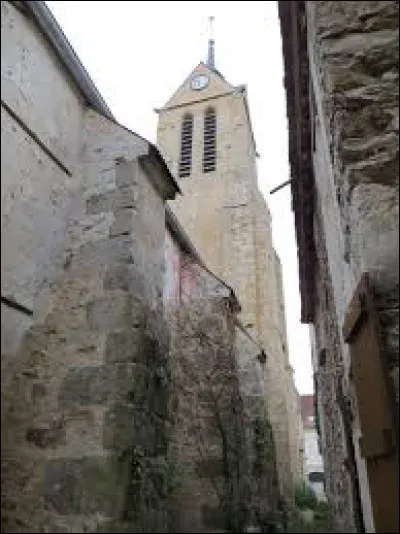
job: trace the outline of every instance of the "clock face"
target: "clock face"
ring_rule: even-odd
[[[200,74],[193,77],[191,81],[191,88],[194,90],[201,90],[208,86],[209,82],[209,80],[208,76],[204,74]]]

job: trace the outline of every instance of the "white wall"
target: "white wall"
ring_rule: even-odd
[[[318,434],[315,428],[310,429],[304,429],[304,474],[307,481],[314,490],[318,498],[325,499],[324,484],[319,482],[310,482],[309,477],[310,473],[316,473],[314,472],[323,473],[324,471],[323,460],[318,448]]]
[[[1,293],[38,313],[38,294],[44,294],[62,268],[65,258],[66,227],[70,196],[80,178],[78,158],[83,115],[83,104],[82,100],[50,46],[31,20],[8,2],[1,2],[1,83],[2,101],[1,122],[2,126],[1,155],[1,253],[2,260],[1,281]],[[30,322],[29,317],[2,305],[2,351],[12,355],[17,350],[20,339]],[[31,130],[38,139],[28,133],[26,129]],[[27,126],[21,127],[20,121]]]

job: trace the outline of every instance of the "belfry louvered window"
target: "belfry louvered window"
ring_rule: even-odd
[[[214,171],[216,167],[216,118],[215,109],[210,108],[205,111],[204,118],[204,134],[203,157],[203,172],[205,173]]]
[[[181,128],[181,143],[180,150],[179,173],[179,177],[185,177],[191,175],[192,155],[192,149],[193,127],[193,115],[188,114],[183,117]]]

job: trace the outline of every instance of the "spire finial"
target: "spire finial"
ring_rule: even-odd
[[[210,27],[210,35],[208,43],[208,52],[207,63],[208,67],[212,68],[213,70],[215,67],[215,63],[214,46],[213,25],[214,17],[210,15],[209,19]]]
[[[213,26],[214,16],[210,16],[209,19],[210,27],[209,25],[210,29],[210,40],[213,40]]]

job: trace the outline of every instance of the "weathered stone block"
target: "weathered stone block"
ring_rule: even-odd
[[[108,518],[105,517],[98,512],[90,515],[84,514],[76,514],[60,515],[52,511],[46,511],[46,516],[45,523],[46,527],[49,532],[59,533],[72,532],[76,533],[91,532],[104,532],[100,529],[108,522]]]
[[[115,214],[115,220],[113,224],[110,229],[110,236],[112,237],[120,235],[128,235],[132,233],[133,229],[133,224],[132,209],[128,208],[124,209],[119,209]]]
[[[56,414],[52,416],[49,415],[45,420],[34,422],[32,426],[27,430],[25,436],[27,441],[33,443],[40,448],[56,447],[61,444],[64,444],[66,435],[65,426],[65,422],[60,414]]]
[[[44,494],[45,504],[63,515],[80,513],[89,514],[97,512],[104,516],[116,516],[118,509],[122,508],[124,493],[124,480],[119,479],[119,471],[116,466],[116,459],[112,457],[87,457],[75,459],[58,459],[49,461],[45,471]]]
[[[155,456],[166,454],[167,448],[166,423],[165,420],[153,414],[148,413],[138,409],[134,418],[134,428],[135,444],[140,445],[145,452],[147,457],[157,457]]]
[[[150,370],[140,365],[135,365],[135,372],[134,386],[130,388],[127,393],[129,402],[134,403],[139,409],[155,415],[159,416],[163,419],[167,418],[169,387],[168,389],[168,378],[165,379],[166,371],[161,371],[161,378],[159,368]]]
[[[162,362],[168,354],[161,352],[157,341],[140,328],[134,328],[128,331],[110,333],[107,338],[105,352],[105,358],[106,362],[127,362],[138,363],[146,366],[150,366],[157,362]]]
[[[110,228],[114,220],[114,215],[111,211],[107,213],[103,213],[91,215],[87,215],[86,217],[79,217],[76,219],[70,221],[68,227],[68,233],[69,245],[73,251],[77,250],[80,247],[85,244],[99,240],[108,238],[110,232]]]
[[[124,403],[115,403],[105,414],[103,436],[103,444],[105,449],[108,449],[124,451],[132,449],[134,441],[134,427],[135,407]]]
[[[119,327],[130,327],[134,325],[142,325],[145,320],[143,306],[139,301],[129,295],[110,295],[96,300],[88,304],[87,311],[88,322],[91,328],[95,330],[112,330]]]
[[[136,400],[136,392],[145,392],[147,395],[149,380],[149,374],[147,370],[141,366],[130,364],[109,364],[98,367],[81,367],[70,369],[65,378],[62,385],[59,396],[60,403],[65,406],[72,406],[75,404],[83,405],[102,404],[111,399],[117,399],[131,401]]]
[[[153,372],[153,381],[152,386],[151,393],[149,397],[149,407],[150,411],[158,415],[164,419],[167,417],[168,408],[169,390],[168,386],[170,379],[169,373],[167,367],[161,366]]]
[[[63,405],[72,405],[75,403],[83,405],[98,404],[103,404],[111,395],[116,386],[114,369],[107,366],[96,367],[92,366],[90,367],[74,368],[69,370],[63,382],[59,396],[60,403]],[[106,373],[111,370],[110,374]]]
[[[167,353],[169,350],[170,337],[169,330],[167,324],[164,320],[159,312],[154,311],[150,311],[147,313],[146,322],[147,330],[151,336],[157,339],[158,344],[162,352]]]
[[[207,478],[222,477],[224,474],[223,463],[221,458],[214,458],[210,457],[203,460],[198,460],[196,463],[196,472],[199,478]]]
[[[118,188],[129,185],[137,185],[137,162],[132,162],[122,161],[117,164],[115,169],[116,175],[116,184]]]
[[[105,275],[104,282],[104,290],[111,290],[120,289],[129,293],[131,285],[131,278],[133,267],[126,265],[114,265],[109,267]]]
[[[109,267],[106,273],[104,281],[104,290],[111,290],[120,289],[128,292],[132,295],[141,300],[145,300],[146,296],[147,283],[145,278],[145,274],[139,271],[138,267],[135,265],[117,265],[117,264]]]
[[[202,508],[202,518],[204,526],[207,527],[217,529],[223,529],[227,527],[226,519],[225,515],[223,511],[220,507],[212,507],[208,505],[204,505]]]
[[[87,214],[95,214],[103,212],[116,211],[123,208],[134,208],[134,192],[133,187],[129,185],[125,185],[113,191],[91,196],[87,201]]]
[[[106,265],[110,263],[116,263],[120,262],[129,264],[134,263],[133,254],[133,242],[130,236],[121,235],[116,237],[99,240],[82,245],[78,250],[76,254],[72,256],[71,261],[72,265],[82,264],[87,265]]]
[[[142,328],[135,328],[130,331],[111,332],[107,337],[105,349],[105,360],[107,363],[114,362],[134,362],[135,360],[136,350],[137,346],[141,344],[141,341],[143,334]]]

